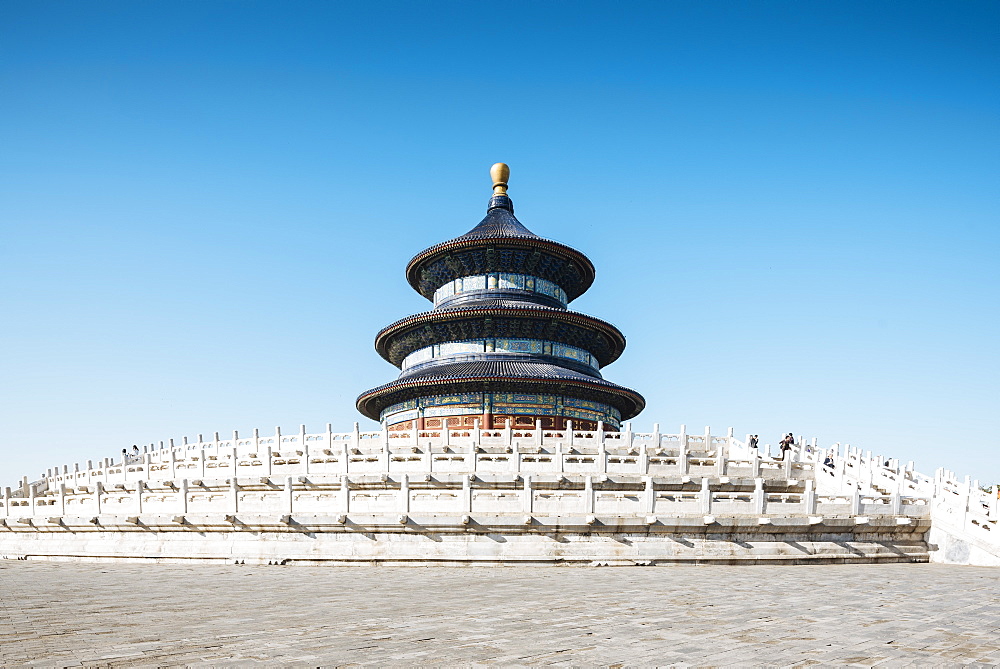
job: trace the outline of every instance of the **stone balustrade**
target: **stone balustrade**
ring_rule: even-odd
[[[5,495],[1,501],[0,518],[17,523],[67,517],[93,517],[96,524],[100,515],[139,516],[146,514],[163,516],[261,514],[460,514],[622,517],[627,516],[812,516],[825,517],[882,516],[925,517],[930,513],[929,500],[895,495],[863,495],[857,490],[850,496],[816,494],[813,479],[737,479],[727,476],[642,476],[634,474],[581,475],[562,473],[411,474],[397,472],[376,474],[235,477],[227,479],[182,479],[150,482],[141,480],[106,485],[100,481],[70,489],[63,484],[49,494],[19,498]]]
[[[261,436],[257,430],[250,438],[219,439],[217,433],[213,439],[175,445],[172,441],[159,448],[146,447],[138,459],[124,463],[106,460],[52,469],[35,485],[37,492],[97,483],[112,484],[139,481],[161,481],[182,478],[206,478],[283,475],[393,473],[410,472],[525,472],[608,473],[652,475],[734,476],[771,479],[786,478],[812,478],[815,462],[796,454],[784,461],[752,454],[729,431],[726,436],[687,433],[661,434],[657,426],[652,433],[635,433],[628,426],[621,432],[562,430],[428,430],[333,433],[329,428],[324,433],[310,434],[302,427],[298,433]]]
[[[537,504],[552,514],[567,513],[749,515],[927,515],[930,500],[912,485],[881,488],[870,483],[905,474],[875,467],[874,460],[847,446],[834,469],[820,465],[824,451],[800,438],[788,457],[780,461],[749,448],[729,431],[726,435],[688,434],[684,425],[679,433],[634,432],[628,423],[621,432],[528,429],[476,430],[428,430],[361,432],[356,424],[352,433],[307,433],[303,425],[298,433],[265,435],[219,439],[161,443],[161,448],[146,447],[139,457],[116,463],[111,459],[49,470],[41,481],[14,492],[4,492],[3,518],[99,514],[182,513],[231,513],[248,509],[262,513],[291,513],[295,499],[322,498],[324,511],[346,512],[352,508],[369,512],[406,509],[432,493],[409,493],[424,486],[436,492],[433,505],[444,513],[472,513],[472,502],[461,504],[459,492],[477,487],[494,504],[481,510],[488,513],[530,513]],[[549,480],[562,481],[568,489],[552,493]],[[365,492],[374,476],[380,492]],[[295,509],[310,513],[308,503]],[[869,485],[851,483],[866,477]]]
[[[948,562],[971,562],[977,564],[1000,564],[1000,503],[995,485],[990,491],[982,490],[978,481],[966,477],[960,480],[953,472],[940,468],[932,478],[915,471],[912,462],[902,465],[898,461],[838,444],[825,452],[833,455],[834,463],[832,467],[822,465],[825,454],[820,452],[817,467],[817,490],[828,493],[891,494],[929,499],[935,542],[945,547],[933,552],[935,559]]]

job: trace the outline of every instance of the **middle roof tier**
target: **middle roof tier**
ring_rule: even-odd
[[[440,308],[407,317],[388,326],[378,333],[375,340],[375,348],[382,357],[397,367],[402,367],[405,359],[412,353],[437,344],[497,338],[532,340],[557,343],[583,350],[591,355],[598,368],[611,364],[620,356],[626,346],[625,337],[615,326],[600,319],[581,313],[520,301],[496,300],[489,303],[479,303],[475,306]]]

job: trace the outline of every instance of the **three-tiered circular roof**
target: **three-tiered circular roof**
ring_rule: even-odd
[[[508,167],[499,163],[493,167],[494,191],[485,218],[468,233],[430,247],[417,255],[406,265],[406,279],[417,292],[437,304],[433,310],[403,318],[377,333],[375,345],[379,355],[403,370],[396,380],[363,393],[356,402],[360,412],[377,421],[385,408],[415,398],[455,393],[496,392],[549,393],[589,400],[613,407],[627,420],[644,409],[644,399],[636,392],[602,379],[599,369],[615,361],[625,348],[625,338],[616,327],[602,320],[566,309],[565,304],[585,292],[594,281],[595,267],[584,254],[564,244],[536,236],[514,217],[512,200],[506,194]],[[491,343],[479,352],[450,353],[407,367],[407,357],[456,343],[467,344],[476,342]],[[525,352],[496,349],[495,341],[515,341],[546,345],[544,351]],[[438,294],[443,287],[472,278],[480,280],[475,289],[441,298]],[[587,363],[558,356],[549,349],[561,346],[589,357]],[[500,278],[529,278],[526,285],[495,285]],[[538,291],[534,284],[550,286],[548,295]],[[552,292],[557,286],[561,296]]]

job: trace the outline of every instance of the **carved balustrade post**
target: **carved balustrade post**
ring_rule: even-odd
[[[595,512],[595,495],[593,483],[593,477],[588,474],[585,478],[584,501],[584,513],[591,514]]]
[[[835,466],[834,466],[836,477],[838,484],[838,491],[843,491],[845,484],[846,486],[847,464],[847,448],[844,449],[844,456],[840,457],[839,452],[840,450],[838,442],[837,447],[837,454],[835,457]]]
[[[348,476],[345,474],[340,477],[340,508],[346,515],[350,510],[350,482]]]
[[[275,426],[275,433],[272,439],[272,447],[278,450],[276,451],[280,454],[285,450],[282,444],[282,436],[280,426]]]
[[[469,471],[475,472],[478,468],[478,445],[474,440],[469,446],[465,457],[469,460],[466,464]]]
[[[817,505],[815,483],[812,479],[807,479],[805,482],[805,491],[804,495],[805,511],[808,514],[815,514],[817,510]]]
[[[607,471],[607,446],[605,440],[605,433],[603,429],[603,422],[599,422],[598,426],[597,441],[597,461],[596,463],[598,472],[605,474]]]
[[[310,445],[307,440],[306,435],[306,426],[301,423],[299,434],[299,443],[302,448],[302,460],[304,463],[304,471],[307,476],[310,472]]]
[[[707,515],[711,513],[712,505],[712,494],[708,477],[703,477],[701,483],[700,497],[701,513]]]
[[[678,461],[679,474],[684,475],[688,474],[689,470],[688,436],[686,432],[686,425],[682,424],[679,436],[678,443],[679,452]]]
[[[402,513],[408,513],[410,510],[410,496],[409,475],[405,473],[401,475],[398,502],[398,510]]]
[[[238,501],[239,489],[236,476],[234,475],[230,480],[230,502],[229,506],[232,513],[234,514],[238,512],[238,508],[239,506]]]
[[[383,425],[380,435],[381,447],[380,457],[381,463],[381,471],[388,473],[390,469],[390,458],[389,435],[388,425]]]
[[[766,501],[764,487],[764,480],[758,477],[754,479],[755,486],[753,495],[754,513],[759,514],[764,514],[766,506]]]
[[[471,478],[469,474],[465,474],[462,478],[462,513],[468,513],[472,511],[472,497]]]
[[[961,508],[962,512],[961,519],[961,525],[964,529],[967,523],[971,504],[972,492],[970,478],[967,474],[963,484],[960,488],[961,492]]]
[[[643,512],[647,514],[652,514],[655,510],[655,490],[652,476],[643,476],[644,488],[642,498],[642,504]]]

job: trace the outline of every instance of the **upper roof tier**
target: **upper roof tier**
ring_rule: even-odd
[[[595,275],[594,266],[584,254],[566,245],[537,236],[529,230],[514,216],[512,200],[506,195],[507,165],[498,162],[491,171],[494,182],[494,194],[490,200],[485,218],[470,231],[460,236],[433,246],[416,255],[407,265],[406,276],[411,286],[427,299],[432,300],[437,289],[458,278],[501,272],[529,275],[551,281],[563,289],[570,301],[582,294],[592,285]]]

